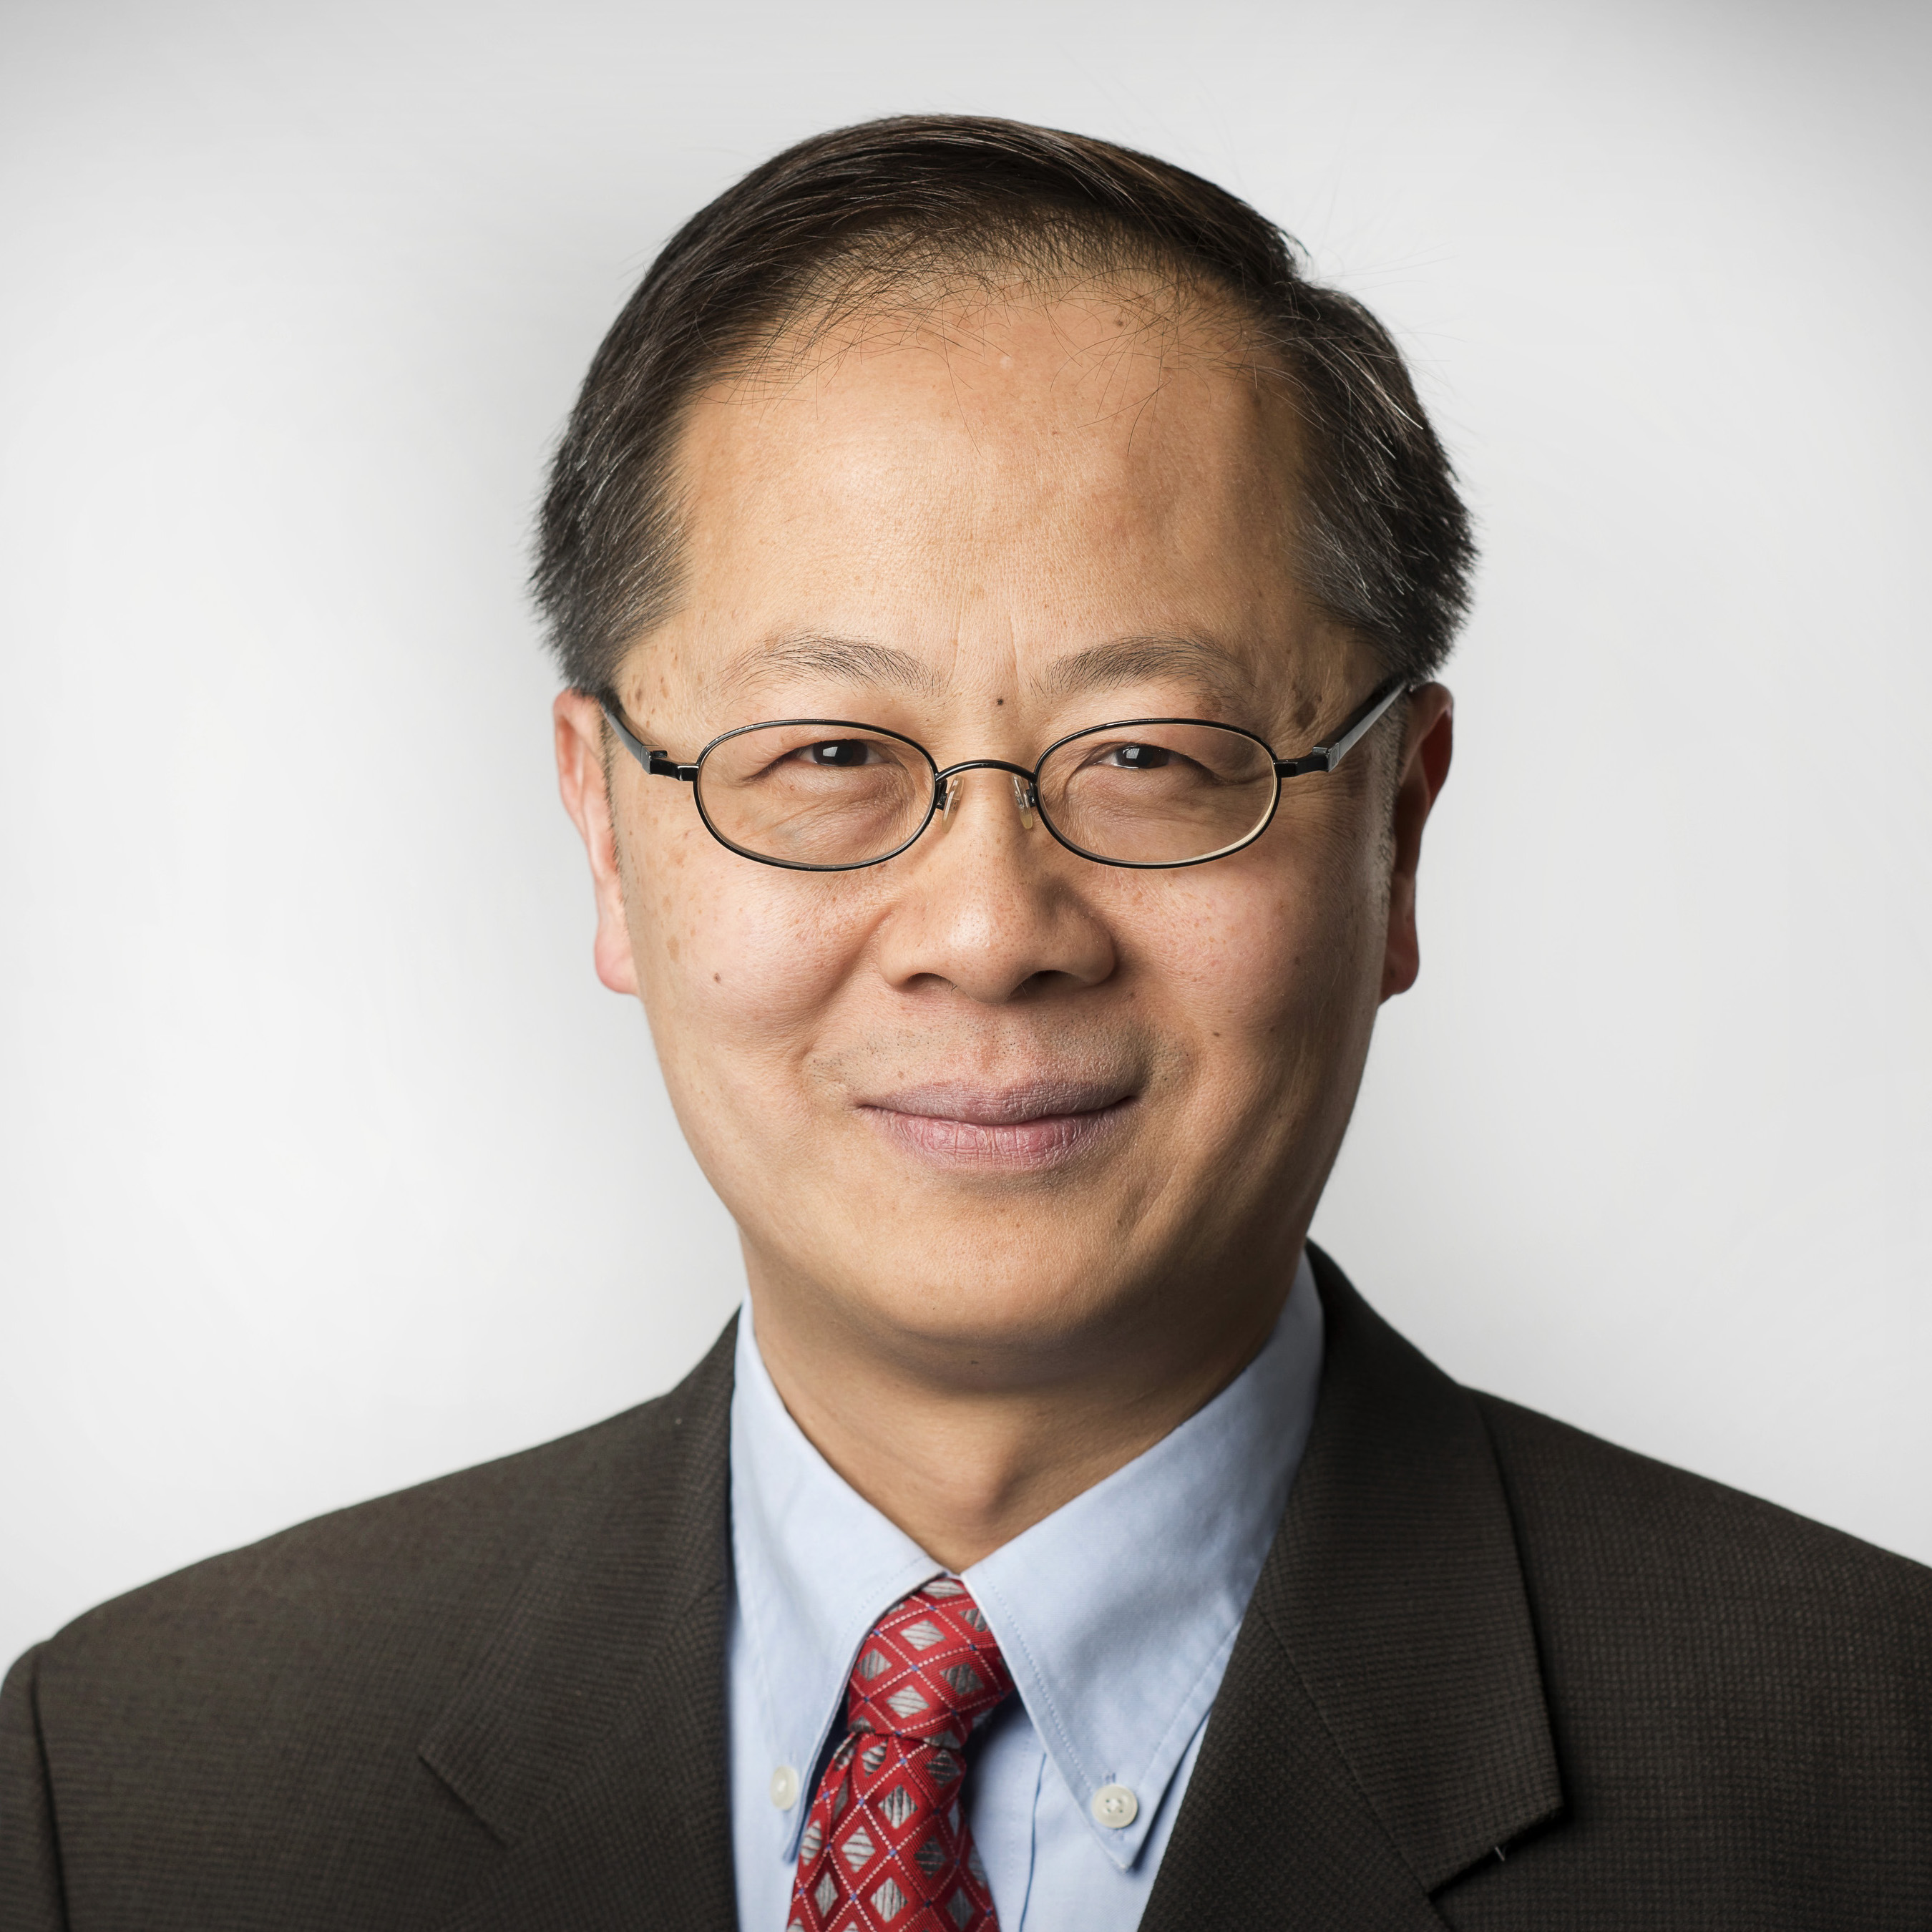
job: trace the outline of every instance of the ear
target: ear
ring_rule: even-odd
[[[638,985],[626,912],[622,868],[616,842],[605,758],[605,720],[597,700],[580,691],[560,692],[553,705],[556,750],[561,797],[586,846],[592,874],[598,918],[592,958],[600,980],[613,992],[636,995]]]
[[[1416,884],[1424,824],[1449,772],[1453,748],[1453,698],[1442,685],[1430,682],[1411,694],[1394,809],[1393,847],[1385,952],[1380,998],[1384,1000],[1408,990],[1418,977],[1420,963],[1416,916]]]

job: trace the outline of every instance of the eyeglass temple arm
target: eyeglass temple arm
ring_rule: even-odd
[[[628,751],[648,775],[666,776],[691,783],[695,781],[698,770],[697,764],[679,764],[662,750],[652,751],[628,728],[616,706],[608,698],[599,698],[599,704],[607,719]]]
[[[1397,678],[1378,688],[1340,729],[1336,736],[1327,744],[1318,746],[1302,758],[1275,761],[1274,768],[1280,777],[1289,778],[1317,772],[1330,772],[1337,768],[1348,753],[1409,688],[1406,680]]]

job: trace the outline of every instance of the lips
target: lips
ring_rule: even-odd
[[[986,1172],[1030,1173],[1059,1166],[1088,1152],[1118,1130],[1134,1105],[1134,1094],[1125,1083],[1048,1079],[999,1088],[946,1083],[910,1087],[869,1097],[859,1103],[858,1110],[907,1150],[932,1166]]]

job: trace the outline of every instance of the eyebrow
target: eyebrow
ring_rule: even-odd
[[[1252,671],[1237,654],[1208,638],[1158,634],[1125,638],[1094,645],[1055,662],[1035,680],[1036,688],[1046,696],[1061,698],[1178,675],[1205,687],[1216,696],[1232,698],[1249,695],[1254,683]]]
[[[723,668],[716,680],[719,689],[738,694],[790,674],[808,674],[853,686],[888,686],[920,696],[938,695],[943,689],[942,682],[926,664],[910,653],[867,640],[812,632],[800,632],[758,644],[736,655]]]
[[[1181,676],[1221,698],[1234,700],[1251,694],[1254,678],[1237,654],[1210,639],[1176,634],[1133,635],[1095,644],[1058,660],[1033,680],[1035,689],[1048,698],[1063,698],[1168,676]],[[751,646],[730,659],[716,676],[716,689],[737,696],[790,674],[814,675],[854,688],[885,686],[923,698],[944,695],[945,682],[924,661],[910,653],[866,640],[816,632],[796,632]]]

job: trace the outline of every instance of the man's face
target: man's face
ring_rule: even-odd
[[[1075,855],[1022,817],[1005,773],[965,774],[956,808],[897,858],[846,874],[783,871],[734,855],[704,829],[688,788],[610,759],[607,806],[592,706],[560,700],[560,758],[599,877],[598,968],[610,986],[640,994],[683,1131],[740,1228],[761,1325],[771,1313],[988,1377],[1046,1376],[1162,1327],[1278,1300],[1352,1107],[1377,1002],[1414,975],[1408,884],[1421,818],[1448,757],[1440,697],[1400,704],[1338,773],[1287,781],[1273,825],[1245,850],[1185,870],[1118,870]],[[1184,321],[1148,301],[1088,295],[992,304],[855,330],[784,371],[700,403],[682,450],[689,512],[683,608],[631,653],[618,687],[634,728],[682,760],[734,726],[802,716],[865,722],[917,740],[940,765],[988,757],[1030,766],[1060,736],[1112,719],[1185,716],[1240,725],[1291,757],[1329,734],[1377,682],[1371,657],[1323,624],[1295,584],[1293,414],[1274,385],[1242,370],[1210,319]],[[1391,797],[1414,823],[1391,838]]]

